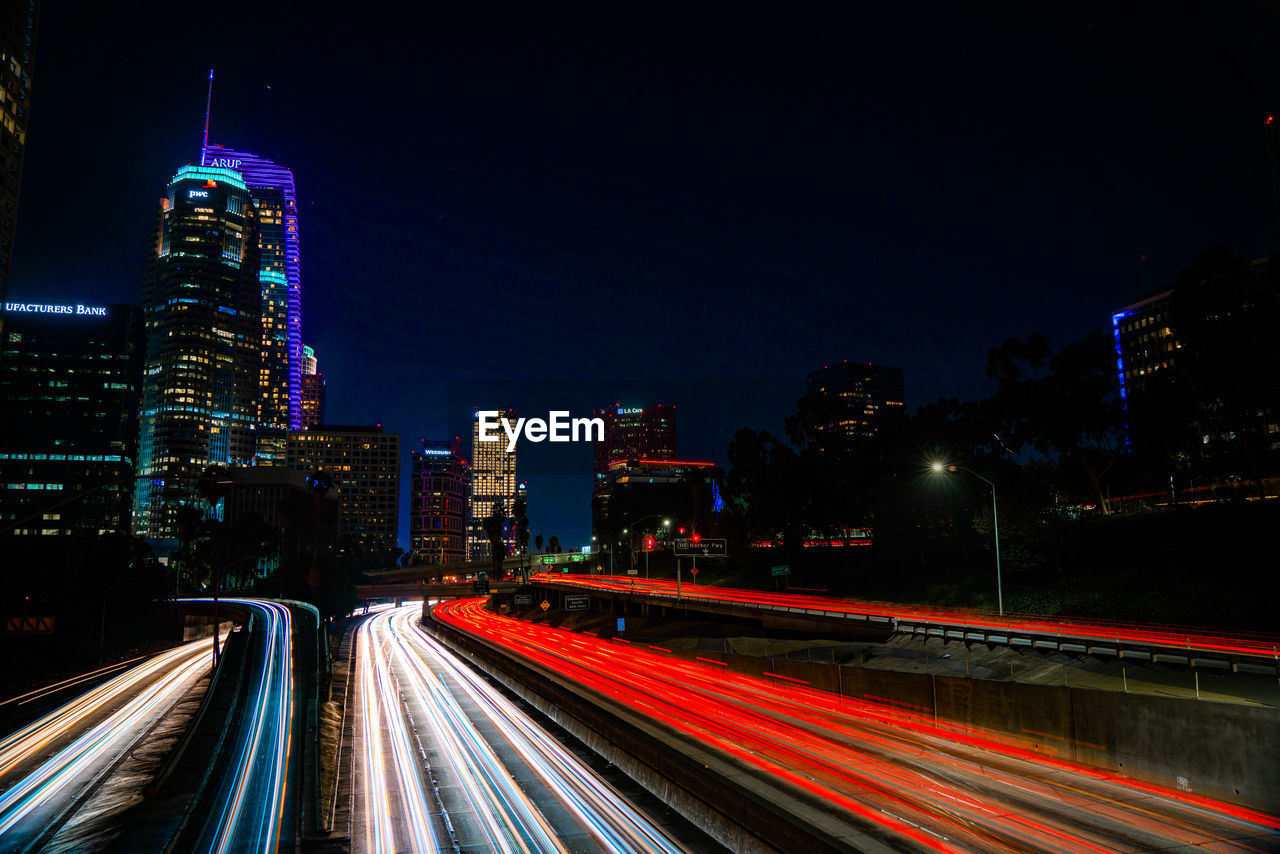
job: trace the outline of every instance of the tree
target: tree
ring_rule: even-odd
[[[491,571],[490,576],[495,580],[500,580],[504,577],[503,564],[507,551],[503,536],[507,520],[503,511],[503,501],[496,501],[489,515],[483,522],[483,528],[490,542],[491,560]]]
[[[539,554],[543,551],[544,539],[542,534],[537,534],[534,539],[535,548]]]
[[[1087,491],[1106,515],[1111,511],[1103,483],[1123,448],[1124,415],[1116,384],[1114,344],[1097,328],[1080,340],[1053,354],[1044,336],[1037,333],[1024,339],[1010,338],[988,353],[987,375],[998,380],[997,393],[982,406],[1000,448],[1016,456],[1028,448],[1057,469],[1059,492],[1078,492],[1070,485],[1077,479],[1066,470],[1080,473]]]
[[[549,540],[546,550],[547,554],[561,554],[561,546],[557,535],[552,535]]]
[[[767,432],[743,429],[736,433],[727,452],[731,467],[727,479],[731,493],[742,509],[749,536],[772,540],[780,538],[788,552],[797,555],[810,528],[811,508],[814,497],[813,482],[805,478],[815,470],[811,467],[802,467],[800,455]]]

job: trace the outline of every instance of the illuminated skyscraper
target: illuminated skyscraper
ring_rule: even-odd
[[[258,211],[259,225],[259,262],[258,277],[261,288],[262,348],[259,388],[259,424],[266,437],[279,437],[284,431],[302,429],[302,366],[304,358],[301,333],[300,264],[296,193],[292,170],[253,154],[210,144],[203,149],[202,163],[212,167],[232,169],[240,173]],[[277,442],[269,438],[263,445],[263,462],[279,464]]]
[[[819,449],[837,442],[844,443],[859,442],[873,437],[886,423],[904,416],[905,410],[903,370],[897,367],[844,361],[807,374],[807,396],[800,401],[801,409],[809,415],[812,433],[809,439]]]
[[[324,422],[326,388],[323,375],[318,369],[318,362],[311,347],[303,346],[301,413],[301,429],[311,429]]]
[[[143,286],[142,301],[146,346],[139,448],[139,474],[147,476],[135,489],[134,528],[138,535],[151,538],[176,538],[179,507],[198,503],[194,481],[207,465],[250,464],[255,454],[262,339],[260,305],[257,218],[248,189],[238,173],[229,169],[185,166],[174,176],[160,205],[153,262]]]
[[[377,553],[397,547],[400,472],[398,435],[384,433],[381,426],[326,426],[308,431],[296,431],[289,434],[286,457],[288,466],[308,473],[319,469],[331,474],[338,493],[341,515],[338,530],[338,544],[340,553]]]
[[[8,301],[8,283],[28,118],[30,106],[33,64],[39,8],[38,0],[17,0],[4,4],[0,24],[0,302]],[[0,332],[4,318],[0,315]]]
[[[676,406],[660,404],[646,407],[625,407],[620,404],[596,411],[595,415],[604,421],[604,441],[595,443],[594,450],[595,473],[597,482],[603,480],[613,462],[641,459],[658,460],[674,459],[676,451]]]
[[[436,565],[460,562],[466,559],[465,541],[466,537],[468,466],[448,441],[422,441],[420,450],[412,451],[412,477],[410,513],[410,556],[413,563]]]
[[[500,503],[503,516],[510,519],[517,493],[516,465],[517,453],[506,451],[506,441],[484,442],[479,441],[479,418],[473,422],[471,453],[471,479],[468,505],[467,550],[470,560],[486,559],[491,556],[490,542],[484,528],[484,521]],[[507,546],[508,555],[514,551],[515,541],[513,525],[506,524],[503,539]],[[516,417],[514,410],[499,411],[499,418],[506,417],[513,422]]]
[[[2,536],[57,536],[75,533],[129,533],[138,436],[138,405],[142,375],[142,312],[135,306],[50,305],[23,301],[5,304],[5,331],[0,362],[0,527],[18,526]],[[10,546],[0,544],[0,553]]]

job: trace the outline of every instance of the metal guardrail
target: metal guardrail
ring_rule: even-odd
[[[1103,637],[1093,632],[1072,632],[1070,624],[1058,627],[1052,632],[1017,626],[1011,622],[997,629],[973,625],[964,620],[926,619],[730,600],[704,595],[691,596],[621,588],[610,589],[574,584],[572,579],[557,579],[552,583],[558,587],[575,587],[598,595],[603,593],[685,606],[710,605],[747,611],[818,617],[827,619],[885,625],[894,633],[1026,648],[1092,655],[1114,655],[1118,658],[1141,659],[1154,662],[1217,667],[1238,672],[1273,673],[1280,677],[1280,649],[1232,652],[1198,648],[1189,641],[1184,645],[1169,643],[1144,643],[1129,639]]]

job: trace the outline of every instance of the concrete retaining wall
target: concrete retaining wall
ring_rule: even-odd
[[[768,673],[807,683],[811,687],[853,698],[872,700],[910,711],[1003,734],[1019,746],[1056,758],[1080,762],[1174,789],[1189,791],[1273,813],[1280,814],[1280,709],[1059,686],[1050,686],[868,669],[817,662],[792,661],[673,648],[672,655],[724,662],[733,671],[766,678]]]

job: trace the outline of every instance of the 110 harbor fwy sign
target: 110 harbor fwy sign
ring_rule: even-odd
[[[31,313],[61,315],[96,316],[104,317],[108,315],[108,311],[105,306],[63,305],[7,302],[3,305],[5,312],[14,313]]]

